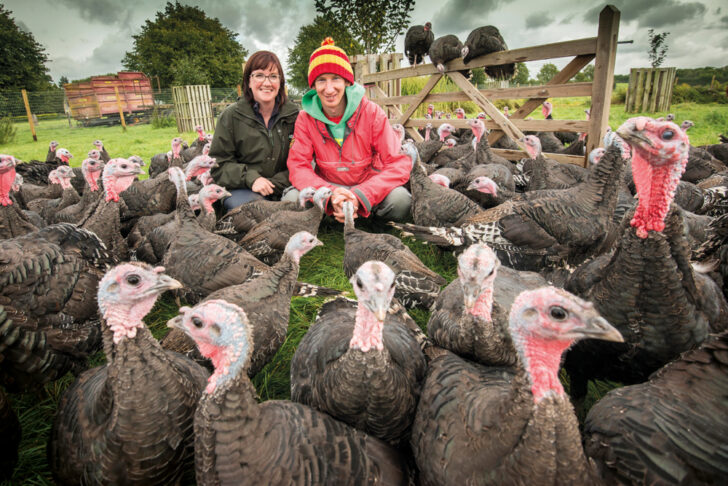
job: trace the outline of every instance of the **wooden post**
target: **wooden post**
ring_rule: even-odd
[[[238,83],[237,88],[238,97],[241,97],[242,95],[242,89],[240,83],[239,85]]]
[[[585,165],[589,153],[595,148],[600,147],[609,122],[609,111],[613,87],[614,71],[619,30],[620,12],[617,8],[608,4],[600,13],[597,41],[594,76],[592,87],[592,104],[590,110],[590,126],[585,158]]]
[[[118,90],[118,86],[115,86],[114,89],[116,97],[119,112],[121,123],[123,128],[123,132],[127,130],[125,120],[123,109]]]
[[[37,137],[29,104],[26,90],[21,88],[21,92],[24,103],[26,110],[27,116],[33,138],[33,140],[37,142]]]

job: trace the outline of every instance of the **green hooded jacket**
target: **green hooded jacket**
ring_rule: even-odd
[[[347,103],[345,111],[339,123],[337,124],[327,118],[323,111],[321,101],[315,89],[310,90],[302,97],[302,106],[303,110],[317,120],[321,121],[326,124],[331,136],[342,146],[346,128],[346,123],[355,112],[365,93],[364,87],[356,83],[345,88],[346,97]]]
[[[257,178],[264,177],[274,183],[276,196],[280,196],[281,192],[290,185],[286,163],[299,108],[289,100],[279,108],[278,116],[270,130],[257,117],[251,105],[243,96],[237,102],[224,110],[217,123],[209,155],[217,160],[219,166],[211,171],[215,183],[229,189],[250,189]]]

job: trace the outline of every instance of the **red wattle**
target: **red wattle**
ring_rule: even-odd
[[[16,172],[14,168],[10,168],[4,172],[0,173],[0,204],[4,206],[12,205],[13,203],[9,196],[10,191],[13,184],[16,176]]]

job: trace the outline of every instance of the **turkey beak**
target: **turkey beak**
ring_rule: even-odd
[[[600,316],[595,316],[586,319],[584,325],[573,330],[576,335],[573,337],[597,339],[616,342],[625,342],[621,333]]]
[[[231,193],[226,190],[225,190],[222,195],[221,199],[224,198],[231,197],[232,195]]]
[[[320,240],[318,238],[314,238],[314,243],[313,247],[320,246],[324,246],[324,243]]]
[[[145,172],[140,168],[142,167],[136,166],[132,171],[133,174],[138,175],[145,174]]]
[[[481,292],[480,286],[472,283],[463,283],[463,293],[464,303],[466,310],[472,309],[476,302]]]
[[[157,283],[152,287],[155,290],[163,291],[182,288],[184,286],[180,282],[166,275],[159,275]]]
[[[182,317],[183,316],[179,315],[167,321],[167,327],[172,328],[180,329],[180,330],[184,331],[184,329],[182,323]]]
[[[367,308],[374,314],[378,321],[382,322],[385,320],[391,300],[389,296],[383,295],[378,296],[374,296],[367,300]]]

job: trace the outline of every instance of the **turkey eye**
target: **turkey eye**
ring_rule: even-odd
[[[566,310],[559,306],[554,306],[549,309],[550,316],[554,319],[560,321],[565,320],[568,315],[568,313]]]
[[[362,286],[363,288],[363,284],[360,278],[358,276],[356,280],[356,285],[361,288]]]
[[[662,134],[662,138],[666,140],[669,140],[673,138],[674,134],[675,133],[671,130],[665,130]]]
[[[198,328],[202,328],[203,326],[203,322],[197,317],[193,317],[192,320],[193,325]]]
[[[141,280],[139,276],[135,274],[127,277],[126,280],[130,285],[137,286],[140,282]]]

